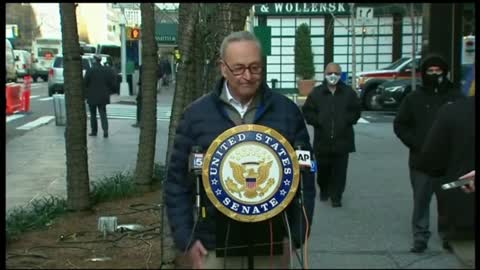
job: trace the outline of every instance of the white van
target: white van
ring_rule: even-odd
[[[16,82],[17,78],[15,63],[15,58],[12,45],[8,39],[6,39],[6,52],[5,56],[6,70],[6,82]]]
[[[52,65],[53,59],[57,54],[62,54],[62,40],[57,38],[36,38],[32,43],[33,69],[32,79],[36,82],[38,77],[39,77],[46,81],[48,80],[48,74],[49,70]]]
[[[16,66],[17,78],[22,78],[27,75],[32,75],[32,60],[31,53],[27,51],[23,50],[14,50],[14,54],[17,61],[15,61]]]

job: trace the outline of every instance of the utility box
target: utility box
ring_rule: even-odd
[[[51,97],[53,97],[53,102],[55,118],[55,124],[58,126],[65,126],[66,124],[66,112],[65,99],[65,95],[63,94],[55,94]]]

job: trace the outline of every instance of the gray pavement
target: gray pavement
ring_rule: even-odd
[[[473,241],[457,242],[453,244],[455,255],[444,251],[437,233],[436,212],[436,201],[432,200],[431,223],[432,234],[427,251],[421,255],[410,253],[411,237],[410,221],[412,206],[412,195],[408,177],[407,162],[408,153],[406,149],[394,135],[391,123],[371,123],[355,125],[357,152],[350,156],[347,185],[342,208],[332,208],[329,202],[320,202],[317,197],[311,236],[308,243],[309,267],[313,269],[354,268],[380,268],[401,269],[405,268],[428,269],[450,269],[473,268],[475,247]],[[66,192],[64,127],[56,126],[53,121],[8,142],[6,146],[6,209],[25,204],[34,199],[49,194],[64,196]],[[110,136],[107,140],[102,137],[87,137],[88,147],[90,180],[96,181],[115,172],[130,171],[134,169],[138,150],[139,129],[131,127],[133,120],[119,119],[109,119],[110,129]],[[169,121],[158,121],[157,141],[155,161],[164,164]],[[169,106],[173,99],[173,87],[161,91],[158,96],[158,106]],[[112,96],[112,103],[123,104],[134,104],[135,97],[124,97]]]

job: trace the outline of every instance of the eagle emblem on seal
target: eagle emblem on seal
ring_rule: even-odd
[[[275,182],[273,178],[269,178],[272,161],[267,162],[263,161],[259,163],[255,162],[246,163],[240,164],[229,160],[229,164],[232,170],[233,178],[228,177],[225,183],[227,188],[232,192],[237,193],[240,198],[242,197],[242,192],[245,197],[250,198],[254,198],[258,196],[262,197],[265,193]],[[250,166],[248,165],[256,165],[256,166]],[[255,167],[257,168],[255,171]]]

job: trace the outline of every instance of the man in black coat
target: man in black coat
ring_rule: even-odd
[[[320,200],[325,201],[331,198],[332,207],[341,207],[341,200],[346,184],[348,161],[349,153],[355,152],[354,136],[353,125],[356,124],[360,117],[361,111],[359,100],[353,89],[340,81],[341,67],[335,63],[329,63],[325,70],[325,81],[319,86],[315,87],[311,93],[307,98],[303,108],[304,116],[308,124],[314,126],[314,149],[318,166],[317,181],[320,191]]]
[[[475,97],[472,96],[441,107],[424,143],[418,164],[420,169],[427,174],[435,177],[439,177],[438,185],[457,180],[468,173],[475,170]],[[439,200],[447,201],[445,214],[447,222],[445,228],[445,239],[474,239],[475,225],[475,196],[471,194],[467,195],[460,188],[442,191],[437,194]]]
[[[420,70],[421,70],[422,80],[423,85],[416,91],[412,92],[406,96],[399,108],[397,115],[394,120],[394,131],[397,136],[410,150],[409,159],[410,179],[413,191],[414,199],[414,203],[412,219],[412,227],[414,242],[411,252],[420,253],[426,249],[428,241],[431,235],[429,228],[429,211],[431,198],[434,191],[433,183],[437,180],[421,171],[418,165],[420,153],[427,134],[431,127],[439,108],[446,103],[455,101],[462,96],[459,90],[454,88],[452,83],[446,78],[449,70],[448,65],[443,58],[437,55],[429,55],[423,59]],[[437,198],[438,216],[438,228],[440,235],[444,230],[444,202]]]
[[[96,112],[98,107],[102,126],[104,138],[108,138],[108,123],[106,111],[106,105],[110,103],[110,94],[115,91],[115,85],[116,77],[112,68],[101,65],[101,57],[96,55],[95,56],[95,62],[91,69],[87,70],[84,81],[85,81],[86,98],[89,106],[90,114],[91,132],[88,136],[97,136],[97,129],[98,131]]]
[[[246,262],[246,252],[253,252],[255,268],[269,267],[271,260],[279,267],[288,257],[288,253],[283,253],[283,259],[276,255],[270,257],[270,244],[277,247],[287,235],[287,231],[282,221],[281,214],[263,221],[248,224],[231,219],[216,209],[212,202],[207,198],[203,184],[199,191],[206,209],[206,217],[198,217],[198,222],[194,222],[193,212],[194,208],[193,197],[196,192],[194,182],[188,176],[189,156],[192,146],[198,145],[205,151],[221,133],[233,127],[245,124],[257,124],[271,128],[283,135],[290,144],[302,143],[306,150],[311,150],[308,132],[300,110],[290,99],[271,90],[262,80],[263,69],[260,42],[251,32],[242,31],[230,34],[223,40],[220,51],[222,79],[218,81],[212,92],[197,99],[186,108],[177,128],[165,184],[165,199],[167,214],[176,246],[195,269],[237,269],[242,267],[242,259]],[[304,207],[303,212],[297,203],[290,203],[284,212],[288,217],[293,243],[297,247],[304,242],[306,231],[306,218],[311,226],[313,216],[315,196],[314,173],[304,172],[302,181],[303,185]],[[221,257],[216,257],[216,253],[228,249],[229,255],[226,260]],[[247,248],[247,242],[250,237],[256,248]]]

